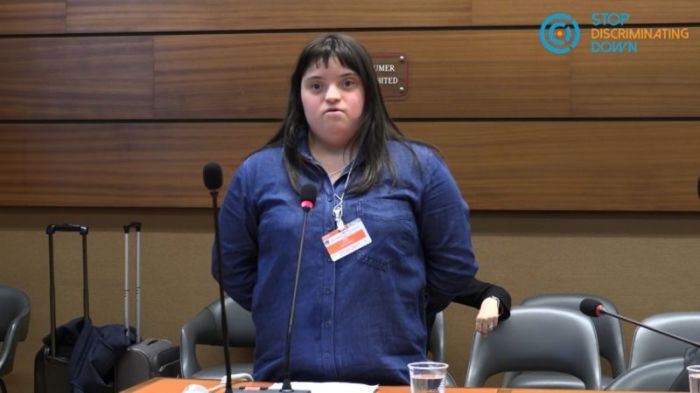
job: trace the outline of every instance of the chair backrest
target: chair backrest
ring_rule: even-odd
[[[610,363],[613,377],[620,375],[627,370],[625,359],[622,328],[621,324],[619,320],[611,317],[604,316],[599,318],[591,318],[597,334],[600,355]],[[618,313],[615,305],[609,300],[601,296],[578,293],[563,293],[559,294],[548,294],[531,297],[524,300],[520,305],[525,306],[550,307],[559,307],[569,309],[579,313],[580,302],[587,297],[598,301],[608,310],[614,313]]]
[[[0,350],[0,376],[5,375],[12,371],[15,353],[18,342],[26,340],[29,327],[30,315],[30,304],[29,299],[23,291],[15,288],[4,286],[0,286],[0,342],[2,342],[2,346]]]
[[[659,359],[675,357],[683,357],[685,349],[691,347],[689,345],[664,336],[652,331],[638,327],[635,331],[632,341],[630,356],[630,369]],[[655,328],[659,330],[671,333],[693,341],[700,341],[700,312],[671,312],[654,315],[643,320],[642,323]]]
[[[487,378],[495,374],[508,371],[554,371],[570,374],[582,380],[588,390],[599,390],[601,385],[600,362],[598,344],[595,329],[591,320],[579,313],[559,308],[529,307],[514,307],[508,320],[502,321],[497,329],[486,336],[475,333],[465,384],[466,387],[482,387]]]
[[[445,347],[444,316],[442,311],[437,314],[434,322],[432,328],[431,333],[428,344],[428,350],[432,355],[432,360],[439,362],[445,362],[445,356],[444,345]]]
[[[678,358],[667,358],[651,362],[631,369],[614,379],[612,383],[606,387],[606,390],[641,391],[669,391],[672,385],[675,380],[683,370],[684,366],[684,358],[680,357]]]
[[[219,346],[223,345],[223,335],[221,327],[221,311],[220,302],[216,300],[208,305],[196,316],[181,328],[181,344],[180,348],[181,358],[181,374],[183,378],[188,378],[201,369],[196,354],[196,345],[214,345]],[[227,295],[225,302],[228,325],[229,343],[230,347],[255,347],[255,330],[251,313],[243,308]]]

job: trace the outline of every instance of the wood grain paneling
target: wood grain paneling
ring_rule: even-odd
[[[407,134],[429,141],[439,147],[472,207],[478,210],[678,211],[700,211],[700,199],[697,194],[697,180],[700,175],[700,122],[669,121],[649,122],[632,121],[616,122],[564,122],[549,122],[400,123]]]
[[[155,118],[281,118],[288,99],[288,80],[301,47],[315,35],[282,34],[278,35],[254,35],[188,36],[160,36],[155,38]]]
[[[6,60],[0,64],[0,120],[41,119],[275,119],[283,116],[287,100],[288,79],[299,51],[314,34],[189,35],[185,36],[13,39],[0,41],[0,56]],[[399,118],[482,118],[653,117],[700,116],[700,73],[695,71],[700,61],[700,40],[640,41],[638,53],[608,54],[591,54],[589,33],[583,29],[580,45],[569,55],[555,55],[542,48],[533,30],[497,30],[490,31],[393,32],[355,33],[373,54],[403,53],[408,57],[409,85],[405,100],[389,101],[390,114]],[[700,28],[690,28],[691,38],[700,34]]]
[[[576,20],[581,25],[592,25],[592,13],[620,13],[624,12],[630,14],[629,24],[678,24],[697,23],[700,19],[700,2],[693,0],[595,0],[591,1],[569,0],[550,1],[546,0],[472,0],[472,23],[476,26],[539,26],[548,15],[555,13],[566,13]]]
[[[101,119],[148,118],[152,117],[153,80],[152,41],[150,37],[72,37],[68,38],[36,38],[6,39],[0,41],[0,89],[0,119]]]
[[[438,0],[427,2],[412,0],[391,0],[376,2],[364,0],[348,2],[311,0],[302,5],[284,0],[244,1],[205,1],[189,0],[181,1],[153,0],[149,1],[131,0],[68,0],[67,28],[68,32],[131,32],[186,31],[310,29],[435,27],[502,26],[538,26],[550,13],[563,12],[571,15],[581,24],[590,24],[592,12],[627,12],[632,16],[630,23],[696,23],[700,14],[700,4],[694,0],[609,0],[589,1],[567,0],[554,2],[543,0]]]
[[[583,29],[579,46],[569,55],[554,55],[542,47],[534,30],[355,33],[372,53],[405,53],[409,64],[409,89],[405,100],[389,102],[390,113],[396,117],[428,118],[521,117],[667,117],[700,115],[700,74],[695,70],[700,62],[700,40],[658,41],[640,41],[638,53],[596,54],[590,52],[590,31]],[[313,34],[257,34],[252,35],[196,36],[164,36],[156,38],[156,118],[280,118],[286,108],[287,82],[298,51]],[[700,34],[700,28],[690,28],[691,38]]]
[[[27,164],[26,147],[26,136],[23,132],[19,132],[12,126],[0,125],[0,206],[16,206],[21,205],[26,189],[27,183],[25,173],[25,165]]]
[[[121,207],[130,206],[153,207],[202,207],[211,202],[202,183],[202,168],[207,162],[215,160],[221,163],[228,177],[239,162],[254,149],[262,145],[275,132],[275,124],[230,125],[221,123],[193,124],[113,124],[82,124],[0,125],[0,202],[0,206],[65,206],[88,207],[102,206]]]
[[[59,34],[65,32],[66,9],[65,0],[4,0],[0,2],[0,35],[7,34]]]
[[[401,32],[377,34],[368,33],[358,34],[358,38],[373,52],[392,51],[406,53],[409,65],[409,88],[406,100],[389,102],[390,114],[395,117],[442,118],[508,117],[569,117],[572,112],[569,96],[572,88],[570,84],[570,57],[553,55],[544,50],[537,39],[534,31],[524,30],[479,31]]]
[[[138,31],[194,31],[233,30],[323,29],[381,27],[460,26],[470,23],[470,0],[434,0],[427,2],[416,0],[397,0],[375,1],[367,0],[345,1],[310,0],[304,3],[282,0],[263,0],[259,1],[225,0],[206,1],[194,0],[173,1],[167,0],[68,0],[67,30],[71,32]]]
[[[436,145],[444,156],[466,198],[474,210],[570,210],[593,211],[700,211],[700,200],[697,196],[696,183],[700,170],[700,122],[678,121],[640,122],[636,121],[590,122],[403,122],[398,125],[410,136]],[[172,124],[135,123],[131,124],[108,124],[0,125],[0,206],[198,207],[206,207],[209,202],[201,180],[201,170],[206,161],[219,161],[224,169],[226,183],[244,157],[263,144],[276,131],[277,123],[178,123]]]
[[[572,116],[579,117],[601,116],[606,117],[634,117],[657,116],[669,117],[700,116],[700,28],[692,28],[689,40],[638,40],[638,53],[591,53],[591,38],[583,29],[581,40],[578,47],[572,51],[571,76],[570,80]]]

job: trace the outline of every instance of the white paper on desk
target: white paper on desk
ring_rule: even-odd
[[[354,383],[328,382],[292,382],[291,384],[293,389],[304,390],[309,390],[313,393],[373,393],[378,389],[378,385],[373,386],[369,385]],[[275,383],[269,389],[280,389],[283,385],[280,383]]]

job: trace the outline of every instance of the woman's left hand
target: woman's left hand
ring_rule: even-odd
[[[497,299],[492,297],[490,297],[483,300],[476,318],[476,330],[484,336],[495,329],[498,325],[499,311],[499,303]]]

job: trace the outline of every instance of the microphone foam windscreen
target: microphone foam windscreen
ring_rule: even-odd
[[[593,317],[598,317],[600,314],[598,308],[602,304],[598,301],[590,298],[586,298],[581,301],[580,306],[580,311],[586,315]]]
[[[311,184],[306,184],[301,187],[300,194],[300,200],[303,201],[308,201],[314,203],[315,203],[317,195],[317,190],[315,186]]]
[[[220,166],[217,162],[210,162],[204,166],[203,172],[203,176],[205,187],[210,190],[217,190],[222,186],[223,180],[222,170]]]

